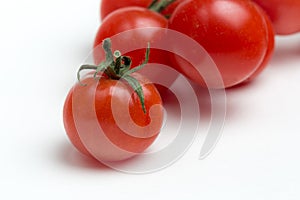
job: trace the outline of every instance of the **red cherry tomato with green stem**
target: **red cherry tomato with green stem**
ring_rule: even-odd
[[[155,86],[143,76],[130,70],[130,58],[123,56],[119,56],[112,62],[112,52],[107,59],[98,66],[88,65],[84,65],[80,68],[79,72],[84,69],[94,69],[94,73],[82,79],[79,78],[81,82],[75,85],[70,91],[66,99],[63,113],[65,129],[70,140],[75,147],[81,152],[92,157],[98,154],[101,160],[99,161],[117,161],[125,159],[142,152],[153,143],[159,132],[162,125],[163,117],[162,103],[161,98]],[[87,139],[87,135],[92,131],[91,127],[95,126],[96,121],[96,126],[100,126],[110,145],[107,145],[104,140],[99,141],[100,132]],[[93,104],[81,104],[77,102],[83,102],[90,96],[95,100]],[[147,63],[148,52],[144,63],[139,68],[143,67]],[[105,40],[103,46],[107,45],[109,40]],[[79,111],[84,117],[77,117]],[[128,109],[129,116],[124,115]],[[128,123],[133,120],[134,125]]]

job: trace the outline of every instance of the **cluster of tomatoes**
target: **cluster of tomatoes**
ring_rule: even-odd
[[[84,69],[95,70],[81,79],[79,83],[72,88],[67,97],[64,108],[64,122],[66,131],[71,141],[80,152],[96,158],[101,161],[113,161],[125,159],[142,152],[153,143],[161,128],[163,119],[163,110],[161,106],[162,102],[159,92],[151,82],[137,72],[148,63],[160,63],[174,68],[194,82],[203,85],[203,77],[198,73],[193,73],[194,67],[188,61],[164,51],[150,47],[134,51],[121,55],[119,51],[112,52],[119,46],[106,39],[129,30],[148,28],[157,28],[173,30],[186,35],[203,47],[214,61],[222,78],[222,86],[219,85],[215,88],[228,88],[254,79],[268,64],[274,50],[274,34],[286,35],[300,31],[300,24],[297,20],[300,15],[300,0],[271,0],[267,1],[261,0],[101,0],[101,24],[96,36],[94,47],[94,55],[95,65],[83,65],[79,72]],[[137,31],[122,43],[124,47],[137,44],[145,44],[158,38],[157,33],[149,31]],[[98,46],[102,47],[100,52]]]

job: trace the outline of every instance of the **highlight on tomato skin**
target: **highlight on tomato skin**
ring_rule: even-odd
[[[262,63],[266,54],[269,41],[268,36],[268,29],[264,17],[252,2],[241,0],[204,0],[200,1],[186,0],[178,6],[169,21],[169,28],[187,35],[196,41],[205,48],[216,64],[220,72],[223,79],[225,88],[231,87],[241,83],[247,79]],[[177,57],[171,59],[176,69],[178,69],[185,75],[198,84],[203,85],[203,78],[196,73],[190,73],[193,67],[185,61]]]

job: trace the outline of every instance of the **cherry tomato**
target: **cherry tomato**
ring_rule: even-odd
[[[160,96],[154,85],[142,76],[138,74],[133,75],[142,85],[145,97],[146,114],[144,114],[138,97],[127,84],[117,80],[113,80],[103,77],[96,83],[95,79],[92,77],[85,78],[82,82],[87,84],[87,86],[83,86],[77,83],[70,91],[66,99],[64,107],[64,124],[68,136],[73,145],[81,152],[87,155],[91,156],[90,152],[88,151],[89,147],[86,147],[82,141],[78,132],[76,126],[82,126],[82,124],[90,123],[92,116],[88,116],[84,119],[77,120],[75,125],[73,113],[74,106],[72,102],[74,101],[74,90],[81,93],[76,94],[76,98],[84,97],[93,91],[92,86],[97,83],[97,87],[95,95],[95,105],[91,105],[96,112],[98,122],[110,142],[122,150],[135,153],[140,153],[153,143],[159,132],[158,131],[162,125],[163,113],[161,109],[153,109],[151,116],[155,116],[155,118],[150,118],[150,108],[155,105],[160,105],[162,104]],[[126,108],[129,106],[130,117],[138,126],[145,127],[150,124],[152,125],[148,128],[140,129],[135,126],[130,126],[128,122],[126,121],[128,125],[127,130],[130,130],[131,134],[129,134],[121,129],[115,119],[124,117],[124,110],[120,108]],[[103,160],[119,160],[123,159],[122,154],[115,153],[114,156],[109,148],[104,149],[99,145],[99,151],[102,151],[104,155]],[[120,107],[119,112],[113,114],[112,107],[112,99],[118,102]],[[98,138],[92,138],[92,140],[98,140]]]
[[[125,40],[113,43],[113,49],[116,45],[119,48],[126,47],[130,47],[136,44],[146,44],[155,40],[159,40],[160,36],[154,31],[148,31],[142,28],[156,27],[159,28],[167,28],[168,23],[167,19],[160,14],[156,12],[149,10],[145,8],[137,7],[125,7],[117,10],[110,14],[102,23],[97,33],[94,44],[95,51],[94,52],[94,56],[95,64],[97,64],[103,60],[103,54],[99,53],[96,47],[101,44],[104,39],[126,31],[134,29],[139,29],[138,31],[130,32],[133,35],[127,35]],[[169,64],[168,56],[164,55],[164,51],[157,49],[151,49],[151,54],[149,63]],[[145,49],[141,49],[124,54],[131,57],[133,65],[131,66],[136,66],[140,64],[144,56]]]
[[[146,44],[144,48],[140,48],[135,50],[131,50],[136,46],[140,47],[143,44],[150,42],[150,46],[160,43],[164,34],[163,30],[167,28],[168,20],[162,15],[154,11],[140,7],[128,7],[124,8],[120,8],[112,13],[104,19],[97,33],[94,44],[94,50],[93,52],[95,64],[97,64],[103,60],[104,54],[96,47],[101,44],[102,40],[109,37],[116,36],[112,45],[113,50],[118,49],[132,60],[132,67],[137,66],[143,61]],[[170,66],[169,52],[161,49],[151,48],[151,54],[149,63],[155,63]],[[165,74],[159,74],[153,69],[153,73],[157,75],[157,80],[164,78]],[[167,90],[157,84],[156,85],[160,93],[165,93]],[[176,80],[177,77],[170,77],[170,83]],[[154,28],[152,29],[146,29],[148,28]]]
[[[172,15],[169,22],[169,28],[183,33],[189,36],[203,46],[213,59],[217,66],[223,79],[225,88],[239,84],[248,78],[261,64],[265,58],[269,41],[268,34],[268,28],[264,17],[252,2],[243,0],[186,0],[178,6]],[[172,59],[176,68],[192,80],[203,85],[203,78],[198,73],[194,73],[195,70],[188,62],[176,57]],[[224,87],[219,85],[215,87]]]
[[[116,10],[121,8],[135,6],[147,8],[149,7],[153,0],[102,0],[101,3],[100,7],[101,19],[103,20],[107,15]],[[175,9],[183,0],[177,0],[175,1],[164,9],[161,13],[162,15],[169,16],[172,14]]]
[[[135,74],[135,78],[137,78],[143,86],[142,85],[145,96],[145,105],[147,114],[144,114],[138,97],[126,83],[121,83],[116,80],[107,79],[106,77],[102,77],[98,84],[92,76],[81,81],[87,84],[87,86],[83,86],[79,84],[75,85],[69,93],[65,102],[64,111],[64,123],[67,134],[70,140],[79,151],[87,155],[91,156],[91,155],[80,138],[79,134],[77,130],[73,115],[73,98],[74,90],[81,92],[75,96],[78,98],[93,94],[92,85],[97,84],[97,88],[95,96],[95,110],[99,124],[110,142],[123,150],[135,153],[140,153],[153,143],[159,132],[158,131],[162,124],[163,114],[162,110],[157,109],[151,111],[155,118],[151,120],[149,113],[152,106],[162,104],[160,96],[154,85],[150,83],[143,77],[141,75]],[[144,127],[151,123],[151,128],[134,130],[134,128],[128,127],[134,131],[134,135],[138,135],[141,137],[135,137],[121,130],[115,120],[116,116],[112,111],[112,98],[115,98],[119,104],[120,110],[117,117],[123,117],[122,108],[128,108],[133,121],[138,125]],[[121,160],[123,155],[117,153],[113,154],[109,148],[104,149],[99,145],[99,151],[102,151],[104,155],[103,160]],[[88,120],[93,116],[86,116],[86,118],[81,118],[76,121],[79,125],[89,126]],[[92,138],[95,140],[99,140],[99,138]],[[129,103],[125,100],[129,99]],[[87,126],[85,130],[89,130]],[[79,90],[78,87],[82,87]]]
[[[300,31],[300,0],[252,0],[255,2],[264,9],[269,16],[273,24],[276,34],[283,35],[285,35],[295,33]]]
[[[79,69],[78,76],[80,83],[76,84],[70,91],[66,99],[63,112],[65,129],[70,140],[79,151],[85,154],[96,158],[100,161],[117,161],[126,159],[144,151],[148,146],[152,144],[160,131],[162,125],[163,117],[162,101],[159,93],[154,85],[142,75],[135,72],[147,64],[150,52],[148,46],[145,56],[145,61],[137,68],[133,70],[130,69],[131,62],[130,58],[122,55],[113,53],[111,49],[111,39],[105,39],[102,46],[107,57],[98,65],[84,65]],[[84,69],[91,69],[96,70],[92,73],[88,73],[84,79],[80,79],[80,71]]]

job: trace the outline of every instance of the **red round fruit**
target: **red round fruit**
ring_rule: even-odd
[[[159,132],[162,125],[163,116],[162,103],[161,98],[155,86],[140,74],[135,73],[131,75],[138,80],[142,87],[145,96],[144,101],[146,113],[143,112],[142,106],[138,96],[128,84],[128,83],[122,80],[113,80],[102,74],[99,80],[95,80],[92,74],[86,77],[79,83],[74,86],[70,91],[66,99],[63,112],[65,129],[70,140],[75,147],[81,152],[90,156],[96,153],[101,154],[100,159],[104,161],[111,161],[122,160],[144,151],[147,147],[153,143]],[[100,126],[107,140],[111,142],[111,146],[100,145],[96,146],[91,144],[100,144],[106,141],[99,141],[97,134],[87,140],[85,137],[91,130],[87,127],[93,127],[95,122]],[[84,101],[89,95],[93,98],[94,104],[86,105],[78,103]],[[125,118],[126,109],[129,109],[130,119]],[[84,118],[77,117],[76,113],[83,112]],[[131,119],[136,125],[130,124]],[[116,146],[121,151],[115,151]],[[88,111],[93,109],[95,113]],[[82,84],[86,84],[84,87]],[[94,114],[96,117],[94,120]]]
[[[149,10],[145,8],[137,7],[125,7],[117,10],[109,15],[102,23],[97,33],[94,44],[94,56],[95,64],[97,64],[103,60],[104,55],[99,52],[96,47],[101,44],[104,39],[113,36],[117,34],[136,29],[138,31],[131,31],[129,36],[127,33],[125,40],[120,41],[115,41],[113,44],[113,48],[116,47],[120,49],[129,48],[135,45],[135,44],[147,44],[148,42],[159,41],[161,31],[149,31],[145,28],[167,28],[168,23],[167,19],[160,14],[156,12]],[[151,49],[151,54],[149,63],[169,64],[168,56],[164,55],[164,51],[157,49]],[[124,54],[132,59],[133,66],[137,66],[143,61],[146,45],[145,48],[128,52],[124,52]]]
[[[269,41],[268,38],[268,28],[264,17],[256,6],[252,2],[243,0],[186,0],[178,6],[169,21],[169,28],[178,31],[187,35],[199,43],[210,55],[216,64],[224,82],[224,86],[215,86],[218,87],[230,87],[238,84],[244,81],[261,65],[266,54]],[[175,67],[192,80],[203,85],[203,77],[197,73],[193,73],[194,68],[188,62],[176,57],[177,58],[173,59]]]
[[[117,52],[112,53],[111,42],[111,38],[106,38],[103,42],[102,47],[106,56],[104,60],[98,65],[92,65],[86,64],[81,66],[77,75],[79,83],[74,86],[69,93],[65,102],[64,109],[64,123],[67,134],[76,148],[83,153],[91,156],[102,162],[124,160],[144,151],[155,139],[160,131],[162,124],[163,117],[162,100],[155,86],[143,76],[135,72],[145,67],[148,62],[150,52],[150,48],[148,47],[145,54],[145,61],[132,71],[130,68],[132,59]],[[93,70],[93,73],[88,73],[83,80],[79,77],[82,70]]]

